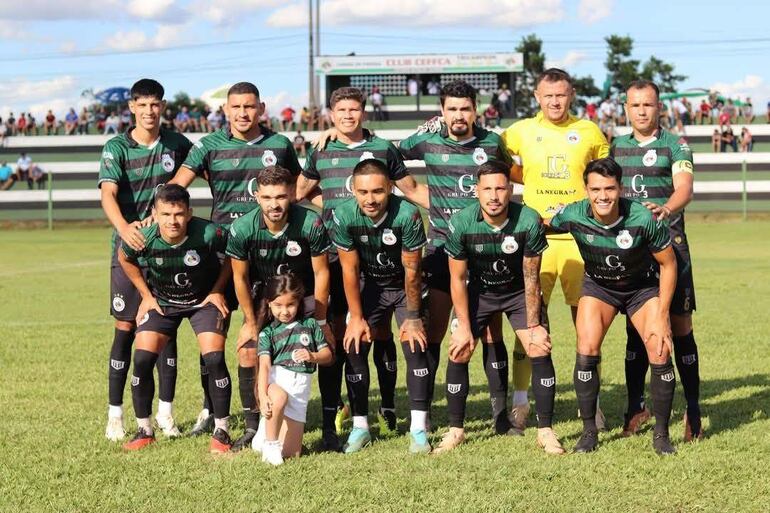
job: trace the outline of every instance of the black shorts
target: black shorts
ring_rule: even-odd
[[[158,314],[155,310],[151,310],[138,324],[136,332],[150,331],[159,333],[171,337],[175,336],[181,323],[185,318],[189,319],[193,330],[196,335],[206,332],[212,332],[226,337],[229,326],[230,316],[225,317],[213,304],[207,304],[203,307],[191,306],[187,307],[167,306],[161,307],[165,315]]]
[[[495,314],[501,312],[505,314],[514,330],[528,329],[525,293],[524,291],[512,292],[502,292],[480,291],[471,285],[468,289],[468,304],[472,335],[476,338],[481,336]],[[541,302],[540,323],[546,325],[545,305]]]
[[[686,238],[677,235],[673,237],[672,244],[677,262],[677,282],[670,309],[670,313],[676,315],[688,315],[696,310],[696,304],[692,268],[689,247]]]
[[[402,325],[407,316],[407,299],[404,287],[389,287],[379,285],[371,280],[364,282],[361,293],[363,315],[370,327],[383,325],[389,329],[394,312],[398,326]],[[422,289],[420,315],[424,325],[427,326],[428,299],[427,289]]]
[[[450,295],[450,275],[448,261],[448,257],[442,246],[438,247],[432,245],[428,245],[422,261],[424,280],[429,289],[438,289]]]
[[[110,294],[111,300],[110,313],[115,320],[134,322],[141,300],[141,295],[127,276],[118,261],[118,249],[121,240],[118,237],[118,241],[114,249],[111,263],[110,282]]]
[[[585,275],[583,282],[581,296],[587,296],[596,298],[611,306],[615,307],[619,312],[630,317],[634,315],[649,300],[659,295],[659,289],[658,285],[650,285],[627,291],[620,291],[611,289],[598,284],[594,280]]]
[[[348,305],[344,290],[341,264],[337,253],[329,253],[329,262],[330,296],[328,309],[329,313],[326,317],[333,318],[337,318],[346,316],[348,312]]]

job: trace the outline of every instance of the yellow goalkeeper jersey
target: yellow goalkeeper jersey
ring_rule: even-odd
[[[586,197],[582,177],[584,169],[589,161],[609,156],[609,145],[597,125],[589,120],[579,119],[571,115],[564,123],[556,125],[549,121],[540,112],[534,117],[519,121],[510,126],[503,134],[502,138],[515,163],[522,166],[524,187],[523,202],[528,206],[534,209],[545,219],[551,218],[563,206]],[[571,238],[568,234],[557,236],[563,238]]]

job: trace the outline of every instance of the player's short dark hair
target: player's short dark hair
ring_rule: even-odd
[[[657,100],[660,96],[660,91],[658,85],[652,81],[644,79],[639,79],[633,81],[629,83],[626,89],[627,94],[631,89],[640,89],[651,88],[654,90]]]
[[[227,97],[236,94],[254,94],[257,98],[261,97],[258,89],[253,83],[247,82],[238,82],[229,88],[227,93]]]
[[[441,88],[440,95],[440,101],[442,108],[447,97],[460,98],[469,98],[474,106],[476,105],[476,91],[474,87],[467,82],[462,80],[455,80],[448,83]]]
[[[504,175],[507,179],[510,175],[510,170],[503,162],[494,160],[495,161],[488,161],[478,167],[476,175],[477,179],[485,175],[499,174]]]
[[[130,91],[130,96],[134,101],[142,97],[153,97],[163,101],[165,91],[162,85],[156,80],[144,78],[134,83]]]
[[[273,185],[290,185],[294,182],[294,178],[289,170],[279,165],[275,165],[273,166],[269,166],[260,171],[256,179],[258,187]]]
[[[342,87],[334,90],[332,93],[329,101],[330,107],[333,109],[337,102],[344,100],[353,100],[359,102],[364,109],[366,102],[366,97],[359,88],[351,87]]]
[[[556,82],[561,81],[565,81],[571,86],[575,86],[572,77],[565,71],[559,68],[552,67],[545,70],[538,75],[536,82],[536,88],[543,81]]]
[[[278,297],[287,293],[293,295],[297,300],[299,304],[296,318],[300,320],[303,316],[303,299],[305,295],[305,290],[301,279],[296,273],[287,273],[272,276],[267,280],[264,287],[263,297],[268,303],[274,300]],[[267,309],[268,318],[273,318],[269,308]]]
[[[154,205],[160,202],[172,204],[180,203],[189,208],[190,204],[190,196],[187,189],[177,184],[167,184],[158,188],[154,197]]]
[[[589,173],[595,173],[602,175],[600,176],[615,178],[619,185],[622,183],[622,168],[615,160],[610,157],[601,158],[593,160],[588,163],[583,174],[583,178],[584,184],[587,184]]]
[[[360,161],[354,168],[352,177],[368,175],[379,174],[389,178],[388,168],[381,160],[371,158]]]

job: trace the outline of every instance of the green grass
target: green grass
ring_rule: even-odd
[[[616,322],[605,340],[601,404],[613,429],[601,437],[601,449],[593,455],[548,457],[535,448],[533,428],[522,438],[492,437],[488,424],[489,407],[479,355],[472,361],[472,387],[468,411],[468,444],[442,457],[409,457],[406,437],[376,440],[372,448],[353,456],[318,453],[320,410],[317,389],[312,395],[305,443],[310,454],[276,469],[266,468],[252,452],[217,459],[207,454],[208,439],[161,440],[155,446],[138,454],[126,454],[103,438],[106,409],[106,367],[113,329],[108,314],[108,230],[104,228],[0,231],[0,455],[0,511],[28,512],[45,511],[97,512],[132,511],[547,511],[767,511],[770,500],[766,469],[770,466],[770,360],[769,323],[764,311],[770,291],[770,242],[757,234],[770,233],[770,222],[689,222],[688,227],[694,260],[698,307],[695,322],[701,357],[702,393],[707,439],[695,445],[682,444],[683,399],[678,386],[671,430],[679,454],[662,460],[651,451],[649,431],[634,439],[618,438],[625,398],[623,371],[624,337],[622,321]],[[561,297],[556,295],[551,310],[557,374],[556,430],[570,449],[580,433],[573,387],[574,333]],[[176,404],[178,421],[188,430],[197,412],[200,398],[196,346],[187,323],[180,332],[179,378]],[[407,430],[404,365],[400,360],[398,399],[401,431]],[[446,424],[446,405],[442,385],[438,386],[432,421],[442,429]],[[379,402],[373,370],[372,410]],[[235,376],[235,359],[230,345],[227,362]],[[241,407],[235,391],[231,411]],[[243,427],[237,418],[233,430],[238,435]],[[444,365],[437,381],[444,384]],[[130,413],[130,392],[124,395]]]

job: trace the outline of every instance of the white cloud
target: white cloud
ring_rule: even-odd
[[[546,61],[546,67],[555,67],[567,70],[579,63],[587,59],[587,55],[585,52],[570,50],[561,59],[549,60]]]
[[[128,5],[127,8],[128,13],[138,18],[149,19],[157,19],[165,15],[169,9],[174,4],[174,0],[131,0]]]
[[[59,46],[59,50],[64,53],[72,53],[76,51],[77,49],[77,45],[75,41],[71,40],[67,40],[62,42],[61,42]]]
[[[731,83],[719,82],[710,86],[710,90],[716,91],[725,96],[731,98],[744,100],[748,97],[752,99],[755,112],[760,112],[763,107],[770,99],[770,84],[763,78],[757,75],[747,75],[742,79]]]
[[[142,30],[126,31],[119,31],[112,36],[108,37],[104,42],[107,47],[121,51],[135,51],[140,50],[165,48],[182,42],[187,34],[188,24],[160,24],[153,35],[149,35]]]
[[[171,13],[177,21],[185,10],[181,8],[172,13],[170,9],[177,0],[130,0],[127,6],[125,1],[119,0],[74,0],[54,2],[50,0],[26,0],[22,2],[15,2],[4,0],[0,4],[0,19],[17,20],[45,20],[49,21],[99,19],[114,21],[116,15],[123,18],[127,13],[136,19],[166,20]]]
[[[578,7],[578,18],[585,23],[592,24],[610,16],[612,10],[614,6],[614,0],[580,0]]]
[[[308,102],[308,97],[307,93],[297,94],[293,94],[286,91],[281,91],[273,95],[267,96],[262,96],[261,99],[266,105],[267,111],[271,117],[278,117],[282,109],[288,105],[292,106],[298,113],[302,106],[306,106]]]
[[[381,26],[464,26],[471,23],[511,27],[524,27],[559,21],[564,15],[562,0],[476,0],[471,7],[465,0],[426,0],[419,2],[411,0],[394,0],[387,2],[376,0],[329,0],[321,3],[321,17],[323,25],[354,25],[361,24]],[[277,9],[268,17],[267,24],[276,27],[298,27],[307,26],[307,5],[303,2],[297,2]]]
[[[0,109],[4,118],[11,110],[18,116],[19,112],[32,112],[35,117],[40,119],[49,108],[54,110],[57,115],[62,114],[70,107],[80,106],[80,96],[81,90],[78,82],[72,75],[65,75],[46,80],[30,80],[23,78],[16,80],[4,82],[0,82],[0,96],[7,104]]]
[[[11,39],[16,38],[23,37],[25,32],[24,28],[19,23],[8,20],[0,19],[0,38],[7,39]]]
[[[247,16],[261,10],[279,6],[286,2],[284,0],[198,0],[192,4],[191,9],[195,14],[219,26],[226,26],[235,24],[241,21]]]

